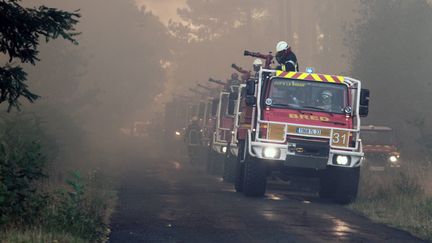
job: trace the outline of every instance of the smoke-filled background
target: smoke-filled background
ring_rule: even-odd
[[[74,0],[32,0],[24,3],[28,6],[43,4],[72,11],[79,9],[82,17],[77,28],[81,33],[78,47],[60,39],[42,46],[40,52],[41,62],[35,67],[28,66],[30,88],[43,97],[37,103],[24,107],[24,111],[36,111],[44,120],[60,145],[65,157],[73,158],[80,154],[90,153],[89,146],[94,144],[103,150],[105,145],[114,145],[121,128],[130,128],[135,121],[157,121],[163,114],[164,103],[170,101],[174,95],[193,95],[187,91],[198,82],[205,83],[208,78],[227,79],[233,71],[229,68],[232,62],[250,70],[253,59],[242,56],[243,50],[266,52],[273,51],[278,40],[288,40],[297,56],[302,70],[309,66],[314,67],[317,72],[348,75],[363,81],[363,86],[371,90],[371,110],[367,123],[393,126],[399,134],[402,151],[426,159],[430,158],[432,145],[430,121],[432,117],[429,101],[432,90],[429,72],[432,61],[432,29],[429,24],[432,20],[432,6],[425,0],[356,1],[352,0],[271,0],[267,1],[249,0],[215,1],[199,0]]]
[[[133,237],[164,235],[160,239],[174,240],[186,229],[216,237],[224,236],[257,239],[268,236],[265,225],[270,223],[278,238],[290,232],[290,223],[299,236],[306,234],[309,242],[315,235],[336,237],[343,240],[370,239],[404,239],[386,229],[376,234],[381,229],[374,223],[362,223],[344,208],[321,205],[321,201],[284,193],[282,197],[268,195],[264,201],[229,197],[227,187],[197,170],[181,136],[185,125],[172,117],[182,114],[185,122],[191,108],[181,101],[203,99],[189,89],[199,89],[197,83],[216,88],[208,79],[227,80],[234,72],[231,63],[250,71],[254,58],[243,56],[244,50],[274,54],[276,43],[283,40],[288,42],[297,56],[302,71],[311,66],[318,73],[350,76],[362,81],[362,87],[371,91],[369,116],[361,123],[392,127],[396,131],[401,167],[394,165],[382,171],[373,171],[369,158],[362,167],[357,200],[348,206],[375,221],[398,227],[426,240],[432,240],[432,110],[430,104],[432,85],[429,73],[432,69],[432,0],[130,0],[0,0],[0,13],[15,21],[24,15],[24,20],[1,29],[0,71],[22,66],[28,74],[26,83],[30,91],[42,96],[31,105],[21,96],[21,111],[6,112],[9,104],[0,103],[0,124],[0,242],[86,242],[51,236],[53,232],[84,239],[90,242],[106,241],[110,231]],[[67,11],[62,27],[78,41],[77,45],[61,38],[55,38],[47,43],[41,37],[35,65],[23,64],[18,57],[9,62],[5,43],[22,45],[28,27],[41,24],[33,13],[46,14],[41,5]],[[212,170],[213,163],[225,168],[232,159],[210,154],[198,162]],[[304,224],[298,232],[296,219],[314,219],[326,223],[320,226]],[[56,33],[53,23],[48,23],[40,37]],[[30,229],[37,238],[33,240],[18,240]],[[20,75],[18,81],[9,85],[17,89],[26,75]],[[295,178],[281,178],[291,186],[296,187]],[[245,206],[242,210],[232,206],[232,200]],[[352,182],[339,184],[351,187],[357,182],[354,175]],[[20,9],[21,4],[36,10]],[[256,215],[243,214],[252,210]],[[249,234],[243,229],[252,230],[254,234]],[[81,34],[73,35],[74,28]],[[6,77],[0,84],[9,82]],[[250,223],[250,217],[258,219]]]

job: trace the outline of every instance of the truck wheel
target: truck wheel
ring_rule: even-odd
[[[335,189],[336,184],[332,173],[332,168],[327,168],[327,169],[321,172],[320,178],[319,197],[323,199],[329,198],[333,197]]]
[[[223,179],[225,182],[232,183],[234,182],[235,165],[235,162],[237,161],[233,160],[233,157],[229,152],[225,158],[224,164]]]
[[[211,175],[214,174],[214,167],[215,153],[210,149],[208,152],[206,167],[206,170],[207,174]]]
[[[353,168],[349,168],[335,167],[331,169],[333,169],[333,173],[335,180],[335,184],[334,199],[336,203],[343,204],[348,204],[354,201],[357,197],[358,187],[360,175],[360,167]]]
[[[243,191],[246,196],[256,197],[260,197],[264,196],[266,190],[267,180],[267,167],[265,163],[261,160],[251,157],[248,152],[246,154],[244,165],[244,178]],[[247,147],[244,149],[247,151]]]
[[[234,189],[235,187],[236,192],[243,192],[244,172],[244,163],[240,163],[240,161],[244,160],[245,145],[245,141],[243,140],[239,140],[238,145],[238,154],[237,158],[235,162],[234,184]]]

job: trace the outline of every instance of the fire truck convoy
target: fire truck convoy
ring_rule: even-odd
[[[360,117],[367,117],[369,106],[369,90],[361,88],[361,81],[348,77],[315,73],[310,69],[305,72],[288,72],[270,69],[273,56],[245,51],[245,55],[257,57],[265,60],[265,65],[252,77],[237,67],[232,66],[243,74],[243,82],[239,85],[227,85],[223,82],[215,80],[209,81],[226,86],[218,95],[200,101],[196,112],[192,111],[187,113],[197,113],[202,123],[204,139],[203,146],[208,150],[207,171],[213,174],[223,167],[223,177],[225,181],[234,182],[235,191],[243,193],[247,196],[260,197],[265,194],[268,176],[275,172],[284,176],[294,175],[299,176],[316,177],[320,179],[319,197],[330,198],[339,203],[348,203],[356,198],[360,173],[364,155],[360,135]]]
[[[360,168],[363,158],[362,144],[360,138],[360,118],[367,116],[369,103],[369,90],[361,88],[361,82],[353,78],[340,76],[319,74],[311,72],[287,72],[269,69],[269,63],[267,58],[266,66],[259,71],[258,79],[250,79],[243,87],[245,92],[237,92],[242,101],[237,102],[236,114],[228,122],[223,119],[219,120],[214,143],[226,141],[217,148],[222,150],[229,144],[233,153],[238,155],[235,170],[235,188],[237,192],[242,192],[247,196],[261,197],[265,194],[267,183],[267,177],[273,172],[278,172],[285,175],[294,175],[318,177],[320,181],[319,195],[323,198],[331,198],[337,202],[343,204],[351,202],[356,197],[358,188]],[[221,93],[221,103],[225,99],[229,100],[230,93]],[[230,131],[227,125],[230,121],[235,123],[234,129]],[[255,56],[267,57],[260,54]]]

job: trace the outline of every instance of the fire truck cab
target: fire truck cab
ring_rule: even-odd
[[[236,167],[235,190],[243,191],[246,196],[263,196],[266,190],[267,176],[276,170],[283,174],[292,175],[314,176],[320,178],[320,197],[330,197],[340,203],[349,203],[356,197],[359,179],[360,167],[364,156],[360,136],[360,117],[368,116],[369,90],[361,90],[361,82],[355,79],[341,76],[317,74],[310,72],[288,72],[266,69],[260,69],[258,81],[248,81],[245,88],[244,101],[246,105],[242,112],[248,115],[239,126],[238,135],[238,161]]]
[[[238,95],[239,85],[230,85],[229,88],[224,90],[220,92],[218,101],[219,101],[217,110],[216,117],[215,129],[212,142],[212,154],[209,159],[209,164],[210,170],[214,173],[220,172],[224,169],[225,159],[230,149],[231,145],[232,132],[233,130],[235,119],[235,109],[236,97],[240,97]]]
[[[391,169],[396,169],[401,167],[401,161],[399,149],[398,149],[396,136],[394,131],[391,127],[383,126],[368,125],[361,127],[362,135],[363,150],[365,154],[365,161],[364,159],[365,168],[371,171],[385,171]]]

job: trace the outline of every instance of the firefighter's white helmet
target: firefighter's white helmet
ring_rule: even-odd
[[[321,101],[322,105],[330,105],[332,101],[332,93],[328,90],[324,90],[321,94]]]
[[[332,93],[328,90],[324,90],[321,95],[324,97],[332,97]]]
[[[279,52],[287,49],[290,48],[290,47],[287,42],[283,41],[279,41],[276,46],[276,52]]]
[[[259,66],[263,65],[263,63],[261,59],[258,58],[254,60],[253,65],[255,66]]]

